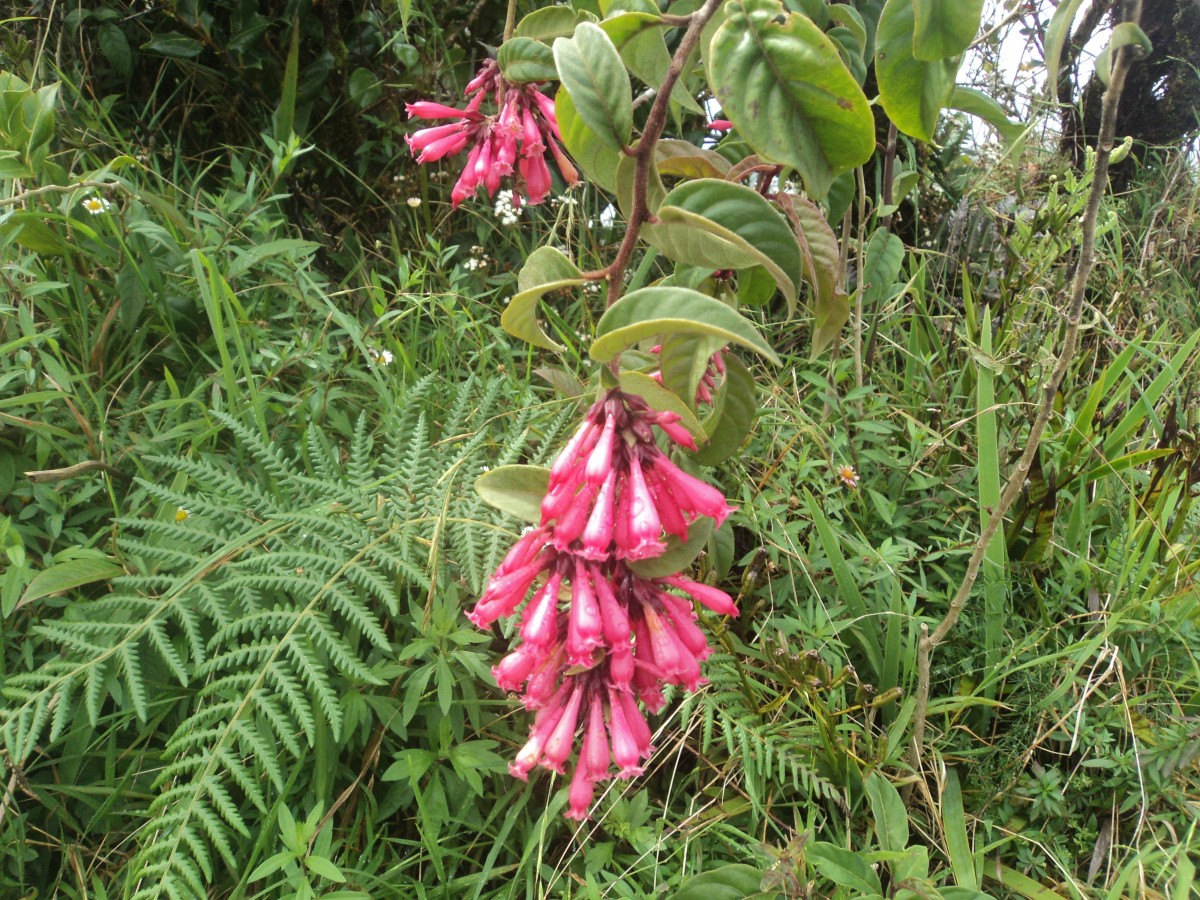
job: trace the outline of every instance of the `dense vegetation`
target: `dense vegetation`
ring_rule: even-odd
[[[947,108],[928,142],[905,136],[876,109],[877,151],[822,200],[841,250],[837,281],[851,301],[847,323],[827,341],[803,290],[797,310],[747,268],[727,288],[782,359],[781,367],[745,357],[759,378],[752,429],[707,473],[738,508],[689,571],[737,598],[739,618],[701,614],[715,649],[698,692],[669,691],[644,778],[600,783],[591,821],[566,822],[566,782],[543,771],[524,784],[506,771],[529,723],[489,670],[510,642],[464,618],[522,525],[473,491],[482,473],[509,464],[550,464],[600,387],[586,357],[605,289],[595,282],[549,296],[538,311],[559,352],[521,344],[500,325],[523,263],[537,247],[556,246],[586,272],[611,264],[629,208],[589,178],[536,207],[478,197],[450,209],[461,156],[417,167],[406,145],[405,101],[455,100],[506,29],[504,4],[203,0],[158,4],[100,1],[10,10],[0,42],[0,800],[0,895],[15,897],[604,897],[789,896],[1192,897],[1200,806],[1200,397],[1200,178],[1194,145],[1136,146],[1120,192],[1102,198],[1078,342],[1020,492],[991,541],[960,618],[932,654],[919,643],[950,611],[977,543],[1023,450],[1069,326],[1065,317],[1096,156],[1060,154],[1057,111],[1029,93],[981,121]],[[837,39],[868,98],[878,92],[870,47],[822,0],[789,2]],[[998,43],[1022,24],[1043,52],[1050,10],[1015,10],[980,39],[978,81],[1002,96]],[[737,164],[747,145],[706,128],[714,108],[677,104],[667,129]],[[694,276],[656,252],[638,253],[632,284]],[[1067,39],[1063,75],[1080,87],[1079,52]],[[874,29],[883,0],[850,3]]]

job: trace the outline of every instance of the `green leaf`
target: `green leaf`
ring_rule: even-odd
[[[550,292],[583,284],[582,273],[561,251],[549,246],[539,248],[530,255],[518,276],[518,292],[511,300],[501,315],[501,325],[510,334],[536,346],[560,352],[566,349],[550,338],[537,321],[537,307],[541,297]]]
[[[585,22],[578,25],[572,38],[558,38],[553,43],[553,55],[562,85],[570,95],[579,116],[603,143],[611,149],[619,151],[630,142],[632,131],[632,104],[629,78],[618,51],[606,33],[596,24]]]
[[[1102,83],[1107,85],[1110,77],[1114,61],[1112,54],[1122,46],[1136,46],[1145,54],[1152,52],[1152,44],[1145,32],[1134,22],[1122,22],[1115,26],[1108,44],[1097,57],[1095,64],[1095,70]]]
[[[717,338],[680,333],[663,337],[659,358],[663,384],[690,405],[694,404],[698,386],[710,363],[712,355],[722,347],[723,343]]]
[[[936,61],[961,54],[971,45],[979,30],[985,0],[911,0],[915,18],[914,55],[917,60]]]
[[[1057,5],[1046,29],[1045,38],[1045,61],[1047,69],[1047,88],[1051,98],[1057,97],[1059,72],[1062,51],[1070,35],[1075,16],[1084,0],[1064,0]]]
[[[888,293],[898,277],[904,260],[905,250],[902,240],[881,226],[873,233],[868,241],[863,268],[861,288],[865,306],[877,307],[885,301]]]
[[[786,219],[758,192],[747,186],[716,179],[698,179],[680,184],[666,195],[656,213],[660,223],[646,229],[647,240],[671,258],[695,265],[738,269],[761,265],[770,272],[793,309],[797,298],[797,286],[802,275],[801,249]]]
[[[665,336],[680,332],[710,335],[751,349],[778,365],[781,361],[761,336],[753,323],[719,301],[693,290],[675,287],[650,287],[631,292],[619,300],[604,313],[596,327],[597,337],[590,350],[591,357],[600,362],[608,362],[617,357],[622,350],[646,338]]]
[[[343,883],[347,880],[344,875],[332,861],[324,857],[315,855],[310,855],[304,858],[305,867],[318,876],[337,883]]]
[[[536,10],[523,17],[514,30],[514,36],[524,37],[549,43],[560,37],[569,37],[573,35],[578,24],[582,21],[589,21],[594,17],[587,12],[577,12],[568,6],[553,6]]]
[[[741,900],[759,892],[763,874],[758,868],[743,864],[729,864],[718,868],[697,874],[683,882],[677,891],[671,895],[671,900]]]
[[[875,148],[874,124],[868,101],[831,40],[805,16],[787,12],[778,0],[729,0],[725,21],[713,36],[707,60],[710,84],[726,115],[762,158],[791,166],[799,173],[810,196],[822,199],[834,177],[869,160]]]
[[[362,67],[357,67],[351,74],[347,84],[347,92],[350,99],[360,109],[365,109],[375,103],[382,94],[382,83],[372,70]]]
[[[962,111],[981,119],[997,131],[1006,143],[1011,143],[1021,137],[1025,129],[1023,124],[1009,119],[1003,106],[992,97],[977,90],[957,85],[949,98],[946,105],[950,108]]]
[[[712,530],[712,519],[702,517],[688,525],[688,540],[684,542],[674,535],[668,535],[666,541],[666,550],[659,556],[647,559],[627,561],[628,568],[643,578],[658,578],[678,573],[689,567],[705,548]]]
[[[873,771],[863,782],[869,800],[874,821],[874,828],[881,848],[885,851],[899,853],[905,851],[908,845],[909,835],[907,811],[896,789],[888,779],[877,771]]]
[[[498,50],[496,58],[503,75],[509,82],[522,83],[555,80],[557,76],[553,52],[548,45],[527,37],[514,37],[503,44]]]
[[[658,174],[690,178],[712,178],[723,179],[731,167],[728,161],[719,154],[713,151],[697,147],[690,142],[672,139],[660,139],[655,146]]]
[[[740,306],[762,306],[767,304],[776,293],[777,287],[774,279],[768,271],[762,266],[754,266],[739,273],[737,281],[737,301]]]
[[[742,361],[730,353],[726,353],[724,358],[726,367],[725,379],[717,398],[713,416],[705,420],[705,427],[710,436],[707,443],[699,447],[694,459],[704,466],[715,466],[732,456],[742,445],[750,431],[758,410],[756,386],[753,376]]]
[[[141,50],[172,58],[189,59],[199,55],[203,47],[200,41],[177,32],[169,32],[156,35],[151,40],[141,45]]]
[[[670,67],[671,59],[663,32],[664,27],[656,5],[649,0],[620,0],[612,4],[600,26],[612,40],[627,68],[633,75],[654,89],[663,82]],[[688,92],[683,79],[679,79],[672,90],[672,99],[696,113],[702,114],[704,110]],[[620,7],[628,7],[628,11],[621,11]]]
[[[9,215],[0,225],[0,235],[7,239],[14,239],[21,246],[42,256],[54,256],[65,255],[70,249],[67,243],[33,211],[19,210]]]
[[[123,77],[128,78],[132,71],[132,56],[128,41],[122,29],[114,23],[108,22],[100,26],[97,35],[99,45],[105,57],[114,70]]]
[[[52,595],[95,582],[108,580],[124,573],[123,568],[109,560],[90,557],[83,557],[55,564],[40,572],[30,581],[20,599],[18,607]]]
[[[876,874],[868,862],[856,853],[826,842],[816,841],[806,846],[806,858],[820,873],[838,885],[870,895],[878,895],[882,893],[882,887]]]
[[[619,383],[622,391],[641,397],[656,411],[677,413],[681,418],[681,423],[700,443],[707,439],[707,433],[691,408],[683,401],[679,395],[644,373],[633,371],[621,372]]]
[[[979,883],[967,831],[960,784],[956,769],[946,767],[940,806],[947,853],[959,890],[978,892]],[[948,895],[943,888],[943,898]]]
[[[606,191],[615,194],[617,185],[617,168],[624,155],[619,151],[611,148],[585,123],[576,110],[575,103],[565,88],[560,87],[556,94],[555,104],[557,121],[564,145],[573,159],[590,179]]]
[[[915,24],[913,4],[908,0],[887,0],[876,33],[876,72],[881,102],[887,114],[900,131],[924,141],[932,141],[938,117],[954,89],[960,58],[954,57],[933,62],[917,59],[913,54]]]
[[[811,354],[814,358],[832,343],[849,318],[850,310],[849,299],[838,287],[838,276],[840,265],[840,254],[836,236],[820,209],[808,199],[781,192],[778,199],[792,225],[801,250],[804,276],[813,289],[813,310],[815,318]]]
[[[479,476],[475,482],[475,490],[484,501],[495,508],[529,522],[538,523],[541,518],[541,502],[548,489],[549,468],[529,465],[508,465],[492,469]]]

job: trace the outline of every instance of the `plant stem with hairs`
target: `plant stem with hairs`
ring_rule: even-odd
[[[932,654],[957,623],[976,581],[989,543],[1001,526],[1006,514],[1021,492],[1038,451],[1041,437],[1054,411],[1054,400],[1069,368],[1077,348],[1085,292],[1095,256],[1096,224],[1101,201],[1106,190],[1109,159],[1113,148],[1117,109],[1128,71],[1138,51],[1134,46],[1120,47],[1103,101],[1101,124],[1095,159],[1093,180],[1082,221],[1080,251],[1066,303],[1063,347],[1043,391],[1042,400],[1029,432],[1025,448],[1002,492],[998,505],[990,513],[986,526],[976,542],[963,578],[944,617],[930,634],[927,624],[922,626],[918,649],[918,675],[916,707],[914,712],[911,760],[914,769],[920,768],[924,750]],[[1128,0],[1126,20],[1137,25],[1140,19],[1141,0]]]

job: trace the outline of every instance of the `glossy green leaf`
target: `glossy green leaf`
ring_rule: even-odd
[[[177,32],[167,32],[161,34],[157,34],[149,41],[141,45],[141,50],[173,58],[189,59],[199,55],[203,48],[200,41]]]
[[[591,21],[593,17],[585,12],[577,12],[569,6],[551,6],[536,10],[523,17],[514,30],[514,37],[524,37],[550,43],[558,37],[571,37],[580,21]]]
[[[875,150],[874,124],[868,101],[831,40],[806,16],[788,12],[778,0],[729,0],[724,24],[713,34],[707,62],[710,84],[726,115],[762,158],[791,166],[799,173],[810,196],[823,198],[833,178],[866,162]]]
[[[758,411],[756,386],[753,376],[743,362],[731,353],[725,353],[726,372],[724,382],[718,394],[713,416],[705,420],[705,428],[709,433],[709,439],[694,455],[695,460],[704,466],[715,466],[732,456],[742,445],[749,434]]]
[[[909,828],[906,808],[896,789],[887,778],[875,770],[865,779],[864,784],[874,820],[874,828],[881,848],[888,852],[902,852],[907,848],[909,839]]]
[[[957,85],[946,104],[950,108],[960,110],[981,119],[997,131],[1006,143],[1011,143],[1021,137],[1025,129],[1023,124],[1009,119],[1004,107],[992,97],[977,90]]]
[[[918,59],[913,54],[915,23],[912,0],[888,0],[881,15],[876,33],[876,74],[882,104],[888,116],[901,132],[926,141],[932,141],[938,117],[954,89],[960,58],[956,57],[930,62]]]
[[[509,82],[522,83],[555,80],[557,76],[553,52],[547,44],[527,37],[514,37],[503,44],[497,52],[496,59],[503,75]]]
[[[109,580],[124,573],[124,568],[109,560],[91,557],[82,557],[55,564],[38,573],[27,585],[18,603],[18,608],[23,605],[94,582]]]
[[[867,861],[857,853],[826,842],[816,841],[806,845],[806,859],[818,871],[836,884],[867,895],[879,895],[883,892],[878,876]]]
[[[699,443],[707,439],[707,434],[703,426],[692,410],[679,395],[648,375],[635,371],[624,371],[620,373],[619,384],[622,391],[639,396],[647,402],[653,410],[665,412],[676,412],[681,418],[681,423]]]
[[[475,489],[481,498],[490,505],[525,521],[536,523],[541,519],[541,502],[548,489],[549,468],[529,465],[508,465],[489,470],[476,478]]]
[[[915,18],[914,55],[917,60],[935,61],[961,54],[971,45],[979,31],[985,0],[911,0]]]
[[[537,320],[538,303],[544,295],[553,291],[582,285],[584,281],[577,266],[560,251],[552,247],[541,247],[534,251],[527,259],[518,276],[518,292],[510,301],[501,315],[501,325],[510,334],[536,346],[551,350],[560,351],[565,349],[546,334]]]
[[[578,25],[572,38],[559,38],[554,41],[553,53],[560,80],[572,99],[578,115],[607,147],[618,151],[629,143],[632,132],[632,104],[629,77],[617,49],[606,33],[596,23],[584,22]]]
[[[697,179],[681,184],[666,195],[656,213],[660,223],[648,229],[647,240],[671,258],[695,265],[738,269],[761,265],[770,272],[791,306],[795,304],[802,271],[801,249],[786,219],[758,192],[744,185],[716,179]]]
[[[666,549],[661,555],[651,558],[627,562],[628,567],[638,575],[644,578],[659,578],[679,573],[691,565],[705,548],[712,530],[712,520],[702,516],[688,526],[688,538],[686,542],[673,535],[668,535],[666,541]]]
[[[608,192],[615,192],[617,183],[616,175],[618,166],[624,155],[605,144],[577,113],[574,101],[566,90],[560,87],[555,96],[556,117],[565,148],[589,179]]]
[[[831,19],[850,30],[859,46],[865,49],[868,43],[868,32],[862,16],[854,7],[844,3],[831,4],[829,10]]]
[[[591,357],[600,362],[609,362],[627,347],[647,338],[662,337],[678,332],[687,332],[711,336],[752,349],[777,365],[781,362],[754,324],[723,303],[696,291],[677,287],[650,287],[631,292],[619,300],[604,313],[596,327],[597,337],[590,350]]]
[[[120,27],[111,21],[100,26],[97,35],[99,45],[106,59],[116,72],[127,79],[132,72],[132,53],[124,33]]]
[[[741,900],[759,892],[763,874],[758,868],[743,864],[729,864],[715,869],[697,874],[689,878],[671,895],[670,900]]]

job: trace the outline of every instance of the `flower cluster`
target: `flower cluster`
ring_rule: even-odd
[[[638,702],[654,713],[664,706],[663,685],[672,684],[693,691],[704,682],[699,665],[711,652],[697,621],[693,600],[722,615],[738,615],[732,598],[720,589],[677,575],[649,579],[636,573],[629,563],[662,555],[667,534],[686,540],[692,523],[704,515],[720,525],[732,511],[721,492],[678,468],[656,444],[656,427],[677,444],[694,449],[696,445],[676,414],[652,411],[640,398],[614,390],[601,397],[553,464],[538,526],[521,537],[492,576],[469,617],[480,628],[513,614],[524,603],[519,625],[520,645],[492,670],[500,688],[521,692],[525,707],[536,712],[529,739],[510,765],[510,773],[525,780],[536,764],[563,774],[579,731],[584,735],[570,786],[568,818],[586,819],[596,783],[611,777],[630,778],[642,773],[642,763],[653,751],[650,730]]]
[[[405,105],[410,117],[430,120],[451,119],[456,121],[419,130],[406,139],[419,164],[431,162],[469,149],[466,165],[451,193],[452,206],[456,207],[483,184],[489,196],[495,196],[503,178],[511,176],[514,181],[514,200],[523,194],[529,204],[539,204],[549,195],[553,179],[547,160],[551,156],[568,185],[577,184],[578,174],[559,144],[561,139],[552,100],[531,84],[511,84],[504,79],[495,60],[488,59],[464,92],[471,98],[463,110],[425,100]],[[484,100],[493,97],[497,114],[486,114],[481,111]]]

